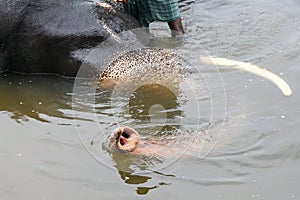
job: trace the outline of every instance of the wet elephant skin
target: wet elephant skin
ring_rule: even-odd
[[[108,2],[113,8],[103,7],[98,3],[102,1],[75,0],[0,0],[0,71],[5,71],[7,70],[28,73],[54,73],[69,76],[76,76],[78,70],[81,64],[82,60],[89,51],[110,36],[110,32],[115,33],[139,27],[139,24],[132,18],[120,10],[114,3]]]

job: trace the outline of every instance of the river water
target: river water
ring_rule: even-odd
[[[136,198],[159,199],[300,199],[299,187],[300,141],[298,123],[300,123],[300,82],[298,76],[300,72],[300,2],[295,0],[276,1],[266,0],[257,1],[225,0],[214,0],[210,1],[196,0],[190,7],[182,13],[186,34],[182,40],[181,48],[186,52],[197,73],[191,73],[191,82],[183,82],[178,96],[169,94],[170,90],[163,87],[155,90],[144,88],[145,93],[139,96],[139,91],[134,91],[135,98],[120,96],[110,90],[96,90],[95,99],[81,98],[80,92],[85,91],[88,95],[90,85],[66,78],[49,75],[22,75],[2,72],[0,80],[0,120],[1,128],[0,152],[1,164],[0,199],[131,199]],[[119,125],[133,126],[144,135],[153,133],[156,138],[168,139],[175,136],[177,139],[166,146],[175,154],[165,159],[123,156],[111,154],[104,145],[108,135]],[[293,92],[288,98],[272,83],[258,76],[234,69],[222,67],[197,65],[197,61],[203,52],[207,55],[253,63],[277,74],[289,84]],[[150,31],[164,38],[169,34],[166,24],[153,23]],[[146,114],[142,107],[148,104],[153,105]],[[161,112],[162,104],[167,112]],[[128,106],[133,109],[127,112]]]

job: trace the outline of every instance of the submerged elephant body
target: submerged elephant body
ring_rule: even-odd
[[[115,3],[104,3],[100,1],[76,0],[63,1],[61,0],[5,0],[0,2],[0,71],[4,71],[8,70],[13,71],[29,73],[55,73],[67,76],[76,76],[78,70],[84,58],[92,48],[94,48],[113,34],[130,29],[139,27],[139,23],[116,7]]]

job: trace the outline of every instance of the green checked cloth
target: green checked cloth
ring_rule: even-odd
[[[170,22],[175,20],[180,17],[180,11],[178,5],[178,0],[129,0],[128,3],[124,3],[124,10],[137,19],[144,27],[148,27],[151,22],[156,21]]]

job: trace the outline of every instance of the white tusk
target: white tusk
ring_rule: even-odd
[[[209,57],[200,57],[201,62],[205,63],[206,64],[212,64],[222,66],[229,66],[233,68],[242,70],[262,77],[272,82],[279,87],[282,92],[285,96],[290,96],[292,93],[292,91],[288,84],[281,78],[275,74],[265,69],[263,69],[258,66],[248,63],[238,61],[230,60],[225,58]]]

